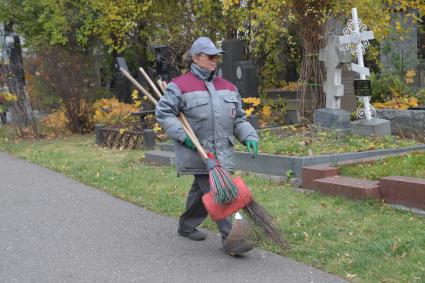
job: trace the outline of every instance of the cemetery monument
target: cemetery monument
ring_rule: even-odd
[[[357,16],[357,8],[352,8],[352,18],[347,22],[347,26],[343,30],[344,36],[332,36],[328,38],[328,42],[325,48],[320,50],[319,59],[325,63],[326,73],[326,80],[324,83],[324,90],[326,94],[326,108],[316,110],[314,118],[314,123],[320,126],[328,128],[347,129],[351,128],[353,133],[368,135],[372,134],[377,135],[389,135],[391,132],[390,121],[371,117],[377,114],[375,110],[370,104],[370,81],[366,80],[366,76],[370,76],[369,69],[364,66],[363,55],[368,45],[368,40],[373,39],[373,32],[367,31],[366,27]],[[351,63],[351,70],[360,74],[360,79],[353,82],[356,95],[363,104],[363,108],[357,109],[357,116],[361,119],[350,123],[350,113],[341,109],[341,99],[344,94],[344,86],[341,82],[341,72],[343,65],[351,62],[351,54],[357,56],[357,64]]]
[[[351,123],[352,132],[357,134],[366,135],[377,135],[382,136],[391,134],[391,130],[390,121],[373,117],[372,116],[376,115],[376,111],[370,104],[371,89],[370,88],[370,80],[366,80],[366,76],[370,76],[370,70],[364,66],[363,55],[369,44],[368,40],[374,39],[373,31],[367,31],[367,27],[363,24],[357,15],[357,8],[352,8],[352,18],[348,21],[346,26],[343,31],[344,35],[339,37],[340,42],[346,45],[346,49],[351,51],[352,54],[357,56],[357,64],[351,62],[351,70],[360,74],[360,80],[355,80],[354,85],[356,94],[362,102],[364,108],[357,109],[357,115],[360,119]]]

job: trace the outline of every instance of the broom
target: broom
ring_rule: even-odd
[[[242,208],[250,221],[256,227],[255,232],[258,234],[264,234],[283,249],[289,248],[289,244],[282,238],[281,233],[274,223],[273,219],[261,205],[253,199],[252,195],[249,189],[239,176],[233,180],[239,192],[238,196],[231,205],[221,205],[218,203],[212,201],[212,195],[215,193],[209,193],[204,196],[203,199],[204,204],[212,219],[216,221],[223,219]],[[233,239],[242,239],[241,235],[247,235],[248,233],[247,225],[243,220],[238,212],[236,213],[234,226],[228,237],[228,241],[226,241],[225,248],[230,251],[238,250],[237,244],[238,246],[241,241],[236,241]],[[164,91],[162,79],[157,81],[163,93]],[[142,68],[141,67],[141,72],[146,74]],[[244,223],[239,225],[238,223]]]
[[[233,180],[230,176],[218,163],[211,153],[207,153],[200,144],[196,136],[190,126],[184,114],[180,113],[178,118],[182,123],[183,129],[192,141],[201,157],[206,164],[209,174],[209,180],[212,191],[204,195],[202,199],[207,210],[213,220],[219,220],[228,216],[242,208],[252,223],[259,228],[257,232],[261,231],[274,242],[283,249],[289,246],[287,242],[282,238],[279,229],[274,225],[272,217],[253,199],[249,189],[239,176]],[[132,82],[156,105],[157,101],[124,69],[121,66],[120,71]],[[144,70],[141,68],[139,69],[158,96],[161,97],[161,94]],[[162,89],[162,81],[159,81],[159,85]]]

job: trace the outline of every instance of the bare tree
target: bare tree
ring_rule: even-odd
[[[42,60],[41,78],[50,90],[56,94],[60,99],[65,109],[65,114],[69,121],[69,129],[73,132],[81,134],[90,130],[90,110],[92,102],[95,98],[98,85],[96,71],[92,57],[87,50],[70,50],[60,46],[57,46],[46,49],[39,54]]]

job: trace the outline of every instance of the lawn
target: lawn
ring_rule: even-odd
[[[246,174],[242,174],[243,178],[252,190],[255,197],[276,219],[291,247],[288,251],[281,251],[269,242],[262,242],[260,247],[276,252],[355,282],[425,282],[425,219],[408,212],[400,211],[377,201],[362,201],[357,202],[337,197],[327,196],[316,193],[305,193],[294,189],[289,186]],[[113,195],[162,214],[176,217],[183,211],[186,195],[192,180],[189,176],[177,177],[173,167],[154,167],[143,162],[144,151],[121,151],[95,147],[93,135],[62,138],[51,140],[29,141],[16,141],[5,134],[4,128],[0,128],[0,150],[60,172],[75,179],[103,190]],[[211,221],[207,221],[204,226],[209,229],[216,229]]]
[[[394,175],[401,176],[408,176],[412,177],[425,178],[425,152],[414,152],[398,156],[389,157],[372,162],[359,164],[345,165],[339,168],[340,175],[352,176],[353,177],[371,179],[378,179],[382,177]]]
[[[392,136],[376,137],[368,137],[350,134],[344,134],[340,132],[332,130],[318,130],[312,127],[304,127],[286,126],[273,131],[266,129],[259,134],[260,152],[282,155],[307,155],[305,156],[351,152],[356,152],[372,150],[405,147],[417,144],[417,141],[403,139]],[[237,150],[244,150],[242,145],[238,145]]]

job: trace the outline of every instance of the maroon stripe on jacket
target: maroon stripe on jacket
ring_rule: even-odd
[[[236,91],[236,88],[233,84],[226,80],[221,77],[216,77],[216,79],[214,81],[214,85],[217,91],[223,90]]]
[[[190,72],[187,73],[172,80],[172,82],[176,84],[180,90],[182,94],[195,91],[207,91],[207,89],[204,81],[200,79]],[[236,87],[231,83],[224,79],[220,77],[216,77],[214,81],[214,86],[217,91],[223,90],[236,91]]]

